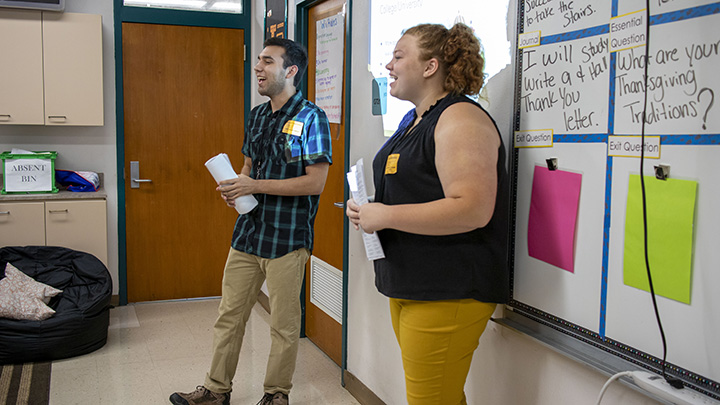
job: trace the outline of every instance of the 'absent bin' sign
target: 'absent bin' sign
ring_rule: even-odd
[[[47,159],[13,159],[5,161],[5,190],[9,192],[19,192],[50,191],[53,189],[52,178],[53,170],[51,161]]]
[[[54,193],[58,191],[55,186],[54,165],[54,161],[57,155],[57,152],[41,152],[24,154],[5,152],[0,155],[3,161],[3,170],[4,180],[2,193]]]

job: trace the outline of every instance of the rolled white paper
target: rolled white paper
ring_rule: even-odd
[[[209,159],[205,164],[205,165],[215,180],[218,184],[222,181],[237,178],[238,176],[233,169],[228,157],[225,153],[221,153]],[[252,194],[238,197],[235,201],[235,208],[239,214],[245,214],[252,210],[258,203]]]

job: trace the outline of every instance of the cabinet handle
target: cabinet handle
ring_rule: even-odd
[[[0,114],[0,120],[5,121],[10,121],[11,117],[11,115],[9,114]]]
[[[0,211],[0,215],[10,215],[10,211]]]
[[[51,120],[62,120],[64,123],[67,119],[67,117],[63,115],[55,115],[53,116],[48,116],[48,119]]]
[[[49,210],[48,212],[52,214],[53,213],[67,213],[69,212],[68,209],[65,209],[61,210]]]

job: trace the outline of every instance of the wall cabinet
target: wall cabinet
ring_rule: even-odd
[[[3,62],[0,66],[0,119],[0,125],[33,125],[100,126],[104,125],[103,108],[102,50],[102,21],[100,15],[48,12],[25,10],[3,9],[0,13],[0,55]]]
[[[18,246],[35,245],[60,246],[90,253],[99,258],[107,267],[108,257],[107,237],[106,200],[73,200],[30,202],[0,202],[0,246]]]

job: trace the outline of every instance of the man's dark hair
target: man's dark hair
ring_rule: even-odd
[[[294,85],[297,86],[305,72],[308,62],[308,56],[305,47],[295,41],[284,38],[274,37],[266,40],[263,45],[264,47],[273,46],[278,46],[284,48],[285,52],[283,56],[283,68],[287,68],[293,65],[298,66],[298,71],[294,78]]]

